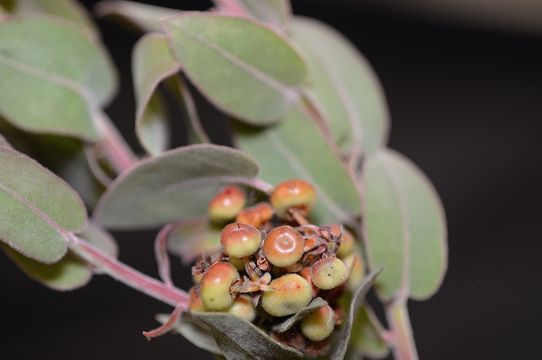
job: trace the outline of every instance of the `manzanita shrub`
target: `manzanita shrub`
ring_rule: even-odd
[[[146,154],[135,156],[103,111],[117,90],[117,75],[90,17],[77,2],[69,0],[0,0],[0,237],[5,254],[30,277],[55,290],[71,290],[85,285],[96,274],[106,274],[174,308],[171,314],[158,315],[159,327],[142,333],[151,339],[173,330],[201,348],[228,359],[383,358],[391,348],[396,359],[417,359],[406,301],[427,299],[439,289],[447,266],[446,225],[440,201],[430,182],[412,162],[386,146],[390,121],[382,89],[368,62],[341,34],[317,20],[292,16],[288,0],[221,0],[208,12],[187,12],[124,1],[105,1],[96,8],[97,15],[122,19],[143,33],[132,52],[132,71],[136,101],[135,132]],[[160,229],[155,241],[155,254],[161,279],[151,278],[117,260],[117,246],[107,230]],[[236,148],[212,145],[203,125],[217,119],[200,119],[190,91],[196,90],[227,117]],[[181,108],[191,145],[170,149],[171,105]],[[191,289],[181,290],[171,282],[169,254],[182,258],[195,281]],[[372,287],[380,303],[369,305],[364,297]]]

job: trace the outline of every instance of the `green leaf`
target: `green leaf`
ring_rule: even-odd
[[[347,223],[352,221],[353,216],[359,215],[360,203],[358,192],[349,174],[327,142],[318,127],[306,114],[304,108],[299,106],[289,112],[285,119],[278,125],[264,129],[245,126],[236,124],[235,142],[238,147],[254,157],[260,165],[262,170],[261,177],[268,182],[276,184],[291,178],[300,178],[308,181],[316,187],[318,197],[315,209],[310,213],[314,223],[320,224],[340,222]]]
[[[155,155],[166,150],[169,142],[168,136],[169,132],[168,120],[163,101],[157,91],[158,85],[166,78],[176,73],[179,69],[179,65],[171,53],[165,35],[153,33],[143,36],[135,46],[132,58],[132,70],[136,102],[136,133],[142,145],[149,154]]]
[[[174,328],[176,332],[184,337],[184,338],[197,347],[215,354],[222,354],[216,343],[209,329],[206,328],[202,325],[197,323],[185,314],[179,319],[178,325],[177,323]],[[163,324],[169,319],[169,315],[165,314],[159,314],[156,319]]]
[[[393,150],[383,150],[370,157],[365,166],[363,177],[366,189],[366,211],[367,253],[371,268],[385,267],[376,285],[377,292],[382,299],[389,300],[399,291],[415,299],[424,299],[429,297],[440,287],[447,265],[446,226],[444,212],[437,193],[425,175],[410,161]]]
[[[273,330],[281,333],[285,332],[295,325],[299,321],[317,309],[323,306],[327,305],[327,301],[326,301],[319,297],[313,299],[309,305],[303,309],[300,310],[296,313],[284,321],[274,326]]]
[[[33,18],[8,20],[0,23],[0,110],[0,114],[14,125],[28,131],[73,136],[92,141],[97,140],[100,136],[93,120],[101,106],[108,102],[115,90],[116,78],[109,59],[101,47],[82,33],[68,25],[55,22],[49,19],[33,17]]]
[[[0,239],[26,256],[45,263],[54,263],[64,256],[67,250],[67,237],[69,231],[81,231],[86,223],[86,213],[81,201],[77,194],[55,175],[51,173],[36,162],[24,155],[8,149],[0,148],[0,214]]]
[[[334,336],[334,342],[330,357],[331,360],[341,360],[344,358],[349,345],[353,327],[358,311],[362,307],[365,297],[381,270],[374,271],[367,275],[361,284],[353,294],[351,303],[343,323],[339,331]]]
[[[115,16],[128,21],[134,25],[145,31],[152,32],[150,31],[162,32],[163,29],[161,20],[171,16],[180,14],[179,10],[155,6],[131,1],[102,1],[96,5],[96,13],[100,16]]]
[[[82,262],[73,254],[69,252],[59,261],[54,264],[45,264],[27,257],[4,245],[1,246],[5,252],[27,276],[54,290],[62,291],[73,290],[85,286],[90,280],[92,276],[92,272],[90,268]]]
[[[387,357],[389,353],[389,349],[375,326],[375,321],[376,315],[366,306],[362,306],[357,315],[353,327],[350,347],[357,353],[373,359],[382,359]]]
[[[253,160],[240,151],[222,146],[203,144],[183,147],[165,152],[153,158],[142,161],[137,165],[117,178],[98,203],[94,216],[103,226],[120,229],[156,227],[177,219],[192,218],[206,214],[208,203],[216,193],[221,184],[241,181],[255,177],[258,173],[258,166]]]
[[[82,27],[87,30],[90,35],[97,36],[96,30],[93,23],[85,9],[78,1],[66,0],[15,0],[15,4],[12,12],[17,15],[24,15],[45,14],[54,16],[66,21],[72,22],[76,26]]]
[[[222,353],[228,360],[232,359],[241,360],[239,359],[272,360],[279,359],[283,360],[294,359],[302,359],[303,355],[299,352],[291,348],[285,346],[275,341],[254,325],[246,321],[229,314],[215,313],[198,313],[193,315],[205,324],[209,326],[217,344]]]
[[[189,78],[214,105],[229,114],[253,124],[263,125],[275,122],[283,117],[291,106],[299,100],[299,88],[306,76],[305,64],[300,56],[286,40],[271,30],[248,19],[201,13],[184,13],[180,15],[165,20],[165,29],[170,40],[173,52],[182,65],[183,70]]]
[[[222,229],[211,224],[207,217],[199,219],[184,221],[176,225],[169,235],[167,244],[169,252],[182,258],[184,263],[188,263],[192,261],[204,252],[211,253],[220,249],[220,234]]]
[[[389,128],[389,114],[383,90],[374,71],[368,62],[346,38],[335,30],[321,22],[312,19],[296,17],[292,24],[291,35],[293,40],[306,57],[311,81],[306,90],[323,114],[331,129],[333,137],[342,150],[356,152],[360,156],[360,149],[370,154],[387,143]]]
[[[247,13],[260,20],[277,28],[282,30],[286,29],[291,17],[291,6],[289,0],[215,0],[220,11],[226,14],[241,15],[240,13]]]

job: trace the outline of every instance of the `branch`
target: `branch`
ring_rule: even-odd
[[[185,291],[169,286],[130,267],[124,264],[104,253],[87,242],[79,238],[73,234],[69,234],[69,247],[74,253],[89,263],[115,279],[125,284],[158,300],[175,307],[179,307],[184,310],[188,308],[189,296]]]

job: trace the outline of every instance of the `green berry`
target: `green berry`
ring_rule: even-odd
[[[316,192],[313,186],[304,180],[292,179],[281,183],[275,187],[270,197],[271,203],[278,216],[282,218],[289,218],[288,209],[294,208],[300,211],[304,214],[306,214],[311,210],[315,203],[316,199]]]
[[[355,291],[359,285],[360,285],[364,278],[364,274],[363,261],[361,256],[357,253],[353,253],[344,259],[344,262],[349,272],[349,278],[348,276],[347,286],[350,291]]]
[[[319,288],[325,290],[330,290],[340,285],[346,281],[348,277],[348,270],[343,261],[333,256],[331,257],[321,259],[312,265],[311,270],[311,278],[314,285]]]
[[[235,266],[237,270],[242,271],[246,270],[245,269],[245,264],[243,260],[241,258],[233,257],[230,256],[228,261],[233,265]]]
[[[245,205],[246,200],[244,192],[238,186],[228,186],[212,199],[208,207],[208,213],[212,222],[218,223],[222,223],[233,220]]]
[[[227,311],[228,313],[237,317],[244,320],[251,322],[255,319],[256,315],[256,310],[253,303],[252,297],[249,295],[239,295],[235,300],[233,304]]]
[[[255,253],[259,248],[261,241],[261,235],[258,229],[250,225],[238,223],[233,223],[226,226],[222,231],[220,239],[224,252],[225,253],[230,256],[241,258],[249,256]]]
[[[300,233],[290,226],[281,226],[272,230],[266,237],[262,248],[265,256],[271,264],[280,267],[285,267],[294,264],[302,257],[304,250],[304,238]]]
[[[333,332],[335,324],[335,320],[334,319],[335,315],[333,310],[328,304],[319,308],[307,316],[302,320],[300,325],[303,335],[310,340],[315,341],[320,341],[325,339]]]
[[[264,310],[271,315],[279,317],[291,315],[304,308],[309,304],[312,298],[312,288],[308,281],[299,275],[295,274],[287,274],[273,280],[269,285],[269,290],[263,292],[261,303]]]
[[[233,303],[234,299],[230,291],[230,288],[233,283],[240,278],[238,271],[233,265],[227,262],[219,262],[212,265],[205,274],[201,282],[201,287],[200,294],[204,307],[211,311],[220,311],[229,308]]]
[[[354,248],[355,241],[353,236],[348,230],[344,229],[342,231],[341,242],[338,250],[336,255],[342,259],[343,259],[347,256],[353,252]]]

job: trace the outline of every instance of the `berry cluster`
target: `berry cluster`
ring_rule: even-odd
[[[236,186],[227,186],[209,204],[209,217],[213,223],[225,224],[220,236],[221,249],[215,253],[205,255],[191,268],[195,285],[190,291],[190,312],[225,311],[264,328],[277,340],[303,351],[316,353],[325,347],[326,341],[341,320],[341,309],[336,305],[341,295],[357,286],[363,278],[363,265],[352,234],[338,224],[320,227],[309,223],[306,219],[316,200],[316,192],[310,184],[301,180],[288,180],[275,187],[268,202],[261,202],[249,207],[245,207],[247,201],[243,190]],[[328,304],[317,309],[306,316],[285,335],[274,332],[273,327],[288,317],[307,307],[315,297],[322,297]]]

